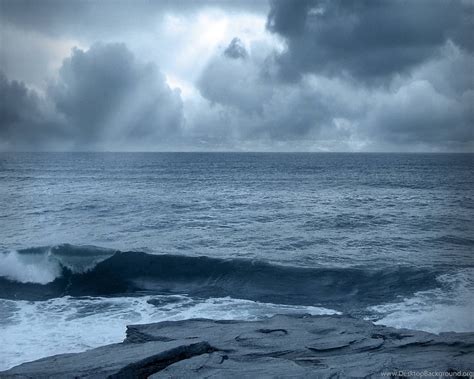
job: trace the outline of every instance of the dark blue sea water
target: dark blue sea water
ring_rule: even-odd
[[[0,369],[46,355],[81,350],[122,339],[126,324],[195,317],[253,319],[286,312],[345,313],[388,325],[432,331],[474,331],[472,315],[474,308],[474,154],[284,154],[242,153],[0,153],[0,328]]]

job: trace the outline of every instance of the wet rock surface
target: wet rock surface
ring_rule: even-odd
[[[221,321],[198,319],[128,326],[126,339],[121,343],[104,346],[81,353],[58,355],[23,364],[0,373],[0,378],[265,378],[335,378],[358,377],[379,378],[385,373],[393,373],[401,371],[460,372],[474,371],[474,333],[445,333],[438,335],[417,331],[397,329],[374,325],[369,322],[343,316],[278,315],[268,319],[257,321]]]

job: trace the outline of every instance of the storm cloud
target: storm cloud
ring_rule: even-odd
[[[71,57],[65,60],[60,70],[58,81],[50,87],[49,93],[59,112],[65,116],[68,124],[74,129],[79,141],[84,143],[98,141],[144,143],[150,140],[160,142],[179,132],[182,121],[182,104],[179,91],[174,91],[169,88],[163,76],[154,64],[143,64],[137,61],[124,44],[98,44],[92,46],[88,51],[74,50]]]
[[[248,138],[286,141],[299,140],[303,142],[314,141],[323,149],[328,146],[338,149],[399,150],[472,150],[474,137],[473,126],[474,62],[472,52],[472,3],[461,1],[448,3],[444,1],[408,3],[404,1],[360,2],[338,1],[296,1],[272,1],[267,20],[267,29],[283,38],[286,44],[280,51],[272,50],[262,55],[262,46],[251,49],[249,53],[229,55],[238,40],[234,38],[222,54],[217,54],[204,71],[198,84],[201,94],[211,101],[240,111],[240,133],[245,132]]]
[[[9,100],[2,105],[1,120],[1,133],[10,145],[24,136],[33,142],[54,136],[68,146],[80,149],[101,148],[119,148],[124,145],[133,146],[146,146],[151,143],[159,145],[170,140],[179,133],[182,123],[182,103],[179,91],[170,89],[156,65],[138,62],[124,44],[96,44],[86,51],[75,48],[70,56],[64,60],[56,80],[50,83],[43,98],[33,90],[28,90],[24,84],[15,81],[9,82],[3,75],[0,90],[3,98]],[[45,104],[49,104],[50,109],[47,113]],[[61,133],[53,132],[52,126]]]
[[[145,27],[152,28],[158,24],[167,13],[191,14],[202,8],[224,8],[232,11],[265,12],[268,6],[266,1],[243,0],[202,0],[198,1],[184,0],[162,0],[158,1],[140,0],[105,0],[97,1],[91,0],[81,1],[45,0],[40,1],[32,0],[1,0],[0,5],[0,19],[3,23],[16,25],[23,29],[42,32],[49,35],[60,36],[66,35],[75,36],[93,36],[102,38],[110,34],[115,34],[123,32],[135,32]]]
[[[216,1],[85,1],[71,3],[62,1],[0,0],[0,50],[0,150],[215,150],[312,151],[474,151],[474,4],[471,0],[367,1],[326,0]]]
[[[389,150],[401,150],[400,146],[407,150],[446,148],[463,151],[473,149],[474,98],[472,69],[474,61],[471,55],[452,44],[441,49],[436,59],[430,60],[403,76],[392,80],[389,87],[383,86],[376,87],[361,85],[344,76],[326,76],[322,74],[305,74],[298,82],[282,80],[278,71],[280,62],[274,54],[260,56],[261,46],[251,51],[246,59],[231,58],[226,53],[218,54],[209,64],[198,83],[201,94],[215,104],[219,104],[233,110],[230,118],[239,120],[238,130],[234,134],[244,135],[245,140],[267,140],[290,143],[300,140],[300,146],[311,146],[310,141],[318,141],[318,146],[324,149],[358,149],[379,150],[381,146]]]
[[[34,91],[28,89],[24,83],[16,81],[9,81],[7,77],[0,71],[0,148],[8,150],[11,149],[27,149],[34,145],[48,145],[58,139],[62,139],[66,132],[60,125],[59,121],[50,105]]]
[[[272,0],[267,25],[269,30],[282,36],[287,41],[287,50],[279,56],[282,74],[292,79],[298,78],[301,74],[311,72],[332,75],[347,75],[363,81],[389,78],[394,75],[406,73],[415,66],[438,55],[441,47],[450,40],[462,48],[470,51],[474,48],[472,35],[473,27],[474,3],[469,1],[421,0],[416,1],[396,0],[367,1],[329,0],[304,0],[295,2],[287,0]]]

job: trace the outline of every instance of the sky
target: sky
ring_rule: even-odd
[[[136,0],[0,0],[0,151],[292,151],[325,152],[474,152],[474,0],[226,0]]]

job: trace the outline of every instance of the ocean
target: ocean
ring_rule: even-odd
[[[0,370],[52,354],[75,352],[123,340],[127,324],[194,318],[231,319],[259,319],[279,313],[347,314],[385,325],[440,333],[446,331],[474,331],[474,154],[226,153],[1,153],[0,162]]]

